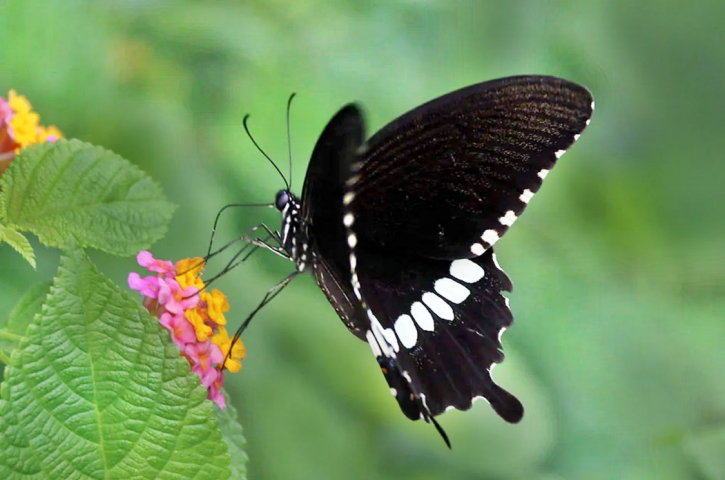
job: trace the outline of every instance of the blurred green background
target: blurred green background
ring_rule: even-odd
[[[252,113],[250,125],[259,143],[284,167],[286,163],[285,103],[290,92],[299,92],[291,111],[295,190],[299,192],[310,152],[325,123],[346,102],[359,101],[366,107],[371,132],[414,106],[453,89],[488,79],[520,73],[548,73],[578,81],[592,89],[598,105],[589,129],[550,177],[528,211],[497,248],[499,260],[517,285],[510,299],[517,323],[504,336],[507,360],[494,371],[497,381],[522,399],[527,413],[519,425],[506,425],[482,402],[468,412],[450,412],[439,418],[454,444],[449,452],[431,426],[407,420],[399,411],[367,346],[348,333],[310,276],[299,279],[258,316],[244,338],[249,353],[242,372],[228,378],[232,402],[239,409],[248,442],[250,479],[725,479],[725,173],[722,141],[725,122],[725,2],[595,0],[526,2],[418,0],[196,2],[171,0],[90,2],[0,0],[0,93],[14,87],[29,97],[45,124],[56,124],[68,135],[113,149],[153,175],[179,207],[168,236],[152,248],[157,257],[174,259],[204,254],[214,215],[224,203],[272,201],[282,182],[242,132],[242,115]],[[267,289],[291,271],[292,265],[270,254],[258,254],[218,284],[230,296],[229,322],[238,325]],[[8,246],[0,246],[0,309],[7,312],[28,286],[53,275],[59,252],[38,246],[39,268],[35,273]],[[279,225],[275,211],[242,208],[224,216],[219,238],[226,242],[259,221]],[[135,261],[94,254],[103,271],[122,285]]]

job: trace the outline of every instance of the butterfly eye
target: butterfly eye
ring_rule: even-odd
[[[289,193],[285,190],[281,190],[277,193],[275,202],[276,208],[280,211],[282,211],[288,203],[290,198]]]

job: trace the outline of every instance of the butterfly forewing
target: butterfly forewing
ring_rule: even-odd
[[[592,97],[585,87],[554,77],[527,76],[509,78],[482,83],[451,93],[417,108],[389,124],[367,141],[348,190],[352,195],[350,210],[355,216],[355,231],[361,244],[370,244],[392,251],[413,252],[426,257],[452,259],[479,255],[500,238],[520,215],[550,169],[584,129],[592,113]]]
[[[349,250],[346,231],[342,221],[343,215],[343,200],[345,182],[349,177],[350,165],[355,159],[355,154],[364,139],[364,122],[361,110],[356,105],[348,105],[339,111],[330,121],[320,137],[313,151],[304,183],[301,204],[303,221],[301,227],[303,237],[309,244],[309,251],[312,258],[311,265],[316,281],[336,311],[350,331],[363,340],[367,326],[356,318],[355,310],[360,308],[350,285]]]

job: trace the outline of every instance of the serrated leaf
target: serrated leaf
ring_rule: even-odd
[[[36,263],[32,247],[26,237],[16,230],[10,227],[0,224],[0,241],[5,242],[13,248],[35,269],[36,267]]]
[[[159,185],[134,165],[113,152],[76,140],[60,140],[55,143],[46,143],[23,149],[0,180],[5,218],[19,230],[32,232],[46,245],[61,248],[71,236],[83,247],[93,247],[115,255],[132,255],[149,246],[164,235],[174,208],[165,198]]]
[[[41,307],[50,289],[51,282],[44,282],[29,288],[12,309],[4,320],[0,322],[0,329],[6,332],[20,336],[24,336],[28,327],[35,315],[41,311]],[[0,349],[6,354],[10,354],[17,347],[17,343],[6,339],[0,339]]]
[[[0,392],[0,478],[207,478],[229,478],[229,456],[204,388],[156,320],[98,272],[81,250],[71,250],[60,262],[59,270],[42,311],[29,326],[26,336],[14,353]]]
[[[237,410],[228,403],[225,410],[215,409],[215,414],[224,439],[228,446],[231,459],[231,478],[237,480],[246,480],[246,465],[248,458],[244,450],[244,446],[246,441],[243,435],[242,427],[238,420]]]

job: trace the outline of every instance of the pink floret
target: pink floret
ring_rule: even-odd
[[[173,263],[169,261],[161,260],[157,260],[153,257],[151,253],[147,251],[141,251],[137,256],[137,261],[139,265],[145,267],[150,271],[160,273],[175,273],[175,268]]]

